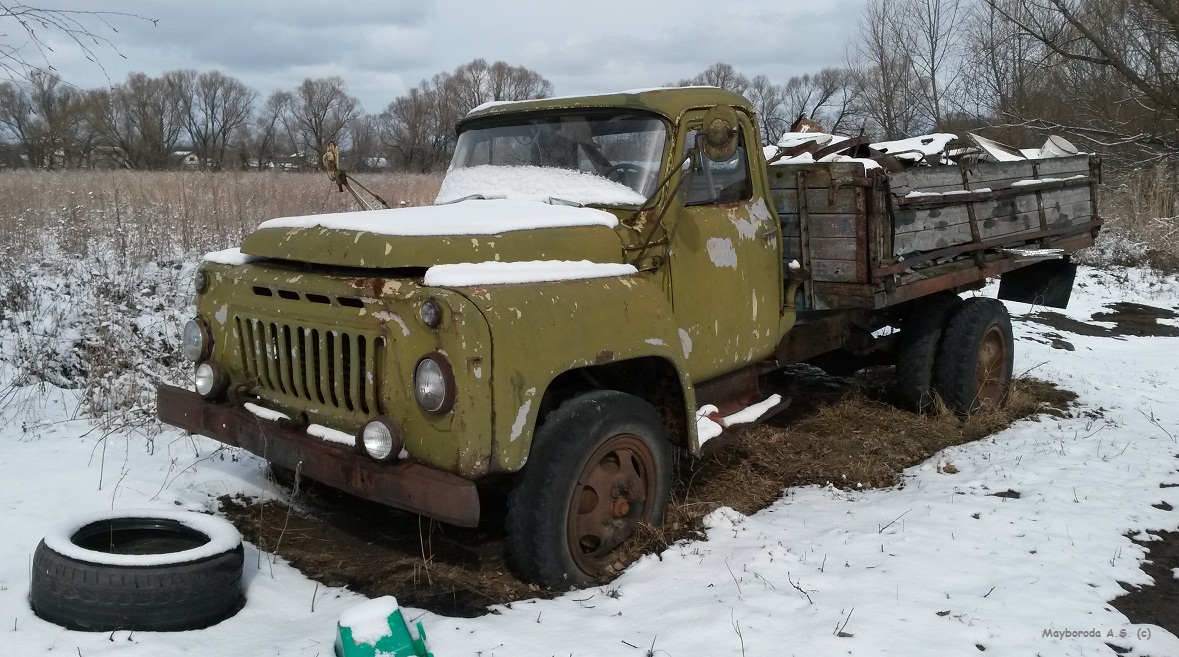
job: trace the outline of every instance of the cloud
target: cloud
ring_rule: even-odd
[[[339,74],[369,112],[378,111],[418,82],[477,58],[529,67],[552,81],[558,95],[661,85],[692,76],[716,62],[727,62],[749,77],[763,73],[778,82],[842,62],[844,43],[854,35],[864,0],[731,0],[723,4],[657,0],[596,0],[592,2],[553,3],[549,0],[516,0],[510,4],[480,0],[350,0],[332,3],[307,0],[206,0],[200,3],[169,0],[121,0],[117,10],[130,15],[106,16],[115,33],[98,22],[87,23],[99,34],[109,38],[119,51],[101,46],[94,48],[112,82],[121,82],[131,70],[156,75],[176,68],[216,69],[239,78],[265,97],[275,88],[291,88],[311,74]],[[87,89],[108,84],[101,70],[66,40],[52,35],[52,61],[64,79]],[[60,9],[92,11],[92,0],[58,0]],[[155,24],[131,15],[157,19]]]

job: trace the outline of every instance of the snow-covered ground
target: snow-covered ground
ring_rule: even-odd
[[[1131,624],[1107,602],[1122,591],[1117,582],[1150,584],[1138,566],[1145,552],[1125,536],[1179,528],[1179,513],[1150,506],[1164,501],[1179,508],[1179,481],[1179,403],[1179,337],[1086,337],[1017,319],[1030,308],[1012,303],[1018,346],[1016,367],[1080,393],[1079,407],[1072,418],[1040,417],[973,444],[951,448],[906,473],[903,487],[849,492],[831,487],[790,488],[769,508],[748,518],[724,508],[709,516],[708,540],[687,542],[641,560],[610,585],[502,607],[479,619],[448,618],[406,609],[406,618],[424,621],[432,652],[439,657],[546,655],[968,655],[1113,655],[1106,642],[1149,655],[1179,655],[1179,639],[1159,627]],[[279,560],[246,546],[245,608],[234,617],[202,631],[171,633],[84,633],[67,631],[33,616],[26,601],[32,551],[51,527],[71,515],[112,508],[212,509],[218,496],[237,493],[271,497],[282,494],[265,481],[261,462],[179,431],[111,430],[77,417],[82,391],[11,385],[13,369],[0,365],[0,654],[18,656],[330,655],[339,615],[364,599],[353,592],[318,585]],[[1108,303],[1125,300],[1179,310],[1179,280],[1132,270],[1107,272],[1083,269],[1067,316],[1084,321]],[[1046,332],[1060,335],[1075,351],[1051,348]]]

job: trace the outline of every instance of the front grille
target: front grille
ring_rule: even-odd
[[[312,328],[275,321],[234,316],[234,328],[239,342],[240,366],[249,378],[273,394],[353,412],[368,414],[379,413],[380,365],[383,361],[385,338],[330,329]]]

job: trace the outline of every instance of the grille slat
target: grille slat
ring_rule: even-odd
[[[271,393],[317,404],[325,404],[344,411],[367,414],[378,412],[380,392],[378,367],[382,361],[385,340],[361,334],[334,330],[324,330],[254,318],[234,316],[234,334],[238,342],[241,366],[247,376]]]

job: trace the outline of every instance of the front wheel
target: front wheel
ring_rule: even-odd
[[[618,549],[641,524],[661,524],[671,485],[672,449],[655,408],[637,397],[614,391],[595,391],[570,400],[549,416],[536,434],[529,460],[510,496],[507,523],[507,555],[509,565],[523,578],[555,589],[590,586],[607,578],[618,559]]]

